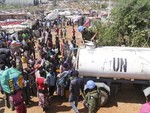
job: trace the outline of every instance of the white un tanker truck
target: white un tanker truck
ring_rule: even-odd
[[[145,86],[143,90],[145,97],[149,95],[150,93],[150,86],[149,88],[150,82],[150,48],[145,48],[125,47],[112,47],[114,46],[109,47],[105,46],[106,47],[97,47],[91,43],[87,43],[84,47],[80,47],[78,50],[76,64],[75,62],[75,67],[79,72],[80,77],[83,77],[85,81],[91,80],[95,81],[98,86],[101,87],[102,97],[101,99],[102,105],[105,105],[111,92],[111,88],[114,84],[115,83],[116,88],[122,84],[123,83],[131,83],[140,84],[143,86]]]

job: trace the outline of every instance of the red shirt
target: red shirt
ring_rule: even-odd
[[[44,86],[45,82],[46,79],[42,77],[38,77],[37,79],[38,89],[40,90],[44,90]]]

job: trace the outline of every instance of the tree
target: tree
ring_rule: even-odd
[[[95,26],[93,30],[96,32],[97,32],[97,36],[98,42],[97,44],[101,46],[109,46],[109,45],[113,46],[118,45],[118,39],[116,35],[117,34],[116,31],[113,26],[110,25],[110,23],[103,23],[99,21],[95,21],[94,23],[93,21],[94,26]]]
[[[115,44],[124,44],[127,46],[131,46],[142,47],[140,46],[149,47],[150,45],[150,4],[149,0],[118,0],[118,2],[116,6],[113,10],[111,14],[112,14],[110,19],[112,23],[111,24],[103,25],[102,24],[101,29],[106,29],[104,30],[97,31],[102,33],[99,33],[100,40],[106,38],[104,39],[108,41],[106,42],[112,42],[107,44],[113,45]],[[111,37],[114,36],[116,37]],[[117,40],[117,43],[116,42]]]
[[[121,0],[121,1],[117,7],[113,10],[112,15],[113,15],[112,18],[114,22],[115,29],[117,29],[118,37],[124,40],[125,36],[128,37],[128,38],[123,41],[128,41],[127,46],[149,46],[150,44],[149,33],[148,33],[150,29],[150,5],[149,0]]]

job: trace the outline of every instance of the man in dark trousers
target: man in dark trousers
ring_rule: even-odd
[[[72,107],[76,113],[79,113],[78,108],[77,110],[78,100],[80,95],[81,81],[79,77],[78,78],[79,72],[76,70],[75,69],[72,73],[73,79],[71,81],[69,91],[70,91],[69,100],[70,103]],[[73,103],[74,101],[75,103],[76,104]]]

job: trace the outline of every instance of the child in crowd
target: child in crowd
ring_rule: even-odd
[[[17,113],[27,113],[27,111],[26,107],[24,103],[24,101],[22,97],[22,93],[21,90],[17,90],[19,91],[14,91],[14,93],[13,93],[9,96],[10,102],[14,105],[16,112]]]

